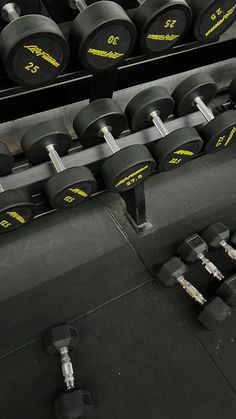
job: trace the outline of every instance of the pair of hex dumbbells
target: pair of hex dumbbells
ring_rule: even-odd
[[[214,249],[218,249],[222,248],[230,258],[236,261],[236,251],[229,242],[230,241],[236,246],[236,233],[230,237],[230,230],[222,222],[218,222],[209,226],[201,235],[195,234],[187,238],[178,249],[178,253],[182,260],[176,257],[172,258],[159,269],[158,278],[166,287],[172,287],[178,284],[183,288],[190,297],[200,304],[201,308],[198,318],[205,327],[210,330],[215,328],[227,318],[231,313],[231,307],[236,305],[236,274],[230,277],[223,282],[224,276],[214,263],[207,258],[206,254],[209,248]],[[195,263],[200,261],[209,274],[218,280],[221,284],[217,289],[215,297],[207,301],[201,293],[186,278],[188,271],[188,267],[185,263]]]

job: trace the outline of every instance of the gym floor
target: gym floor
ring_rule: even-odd
[[[36,220],[25,228],[4,236],[4,244],[0,249],[1,276],[0,281],[1,290],[0,301],[1,316],[0,331],[2,336],[0,350],[0,416],[5,419],[54,419],[53,401],[63,388],[59,359],[46,355],[43,344],[43,335],[50,326],[66,321],[77,327],[81,336],[80,346],[73,354],[78,387],[92,391],[95,407],[91,419],[128,419],[132,418],[167,419],[234,419],[236,407],[236,344],[235,311],[217,330],[209,332],[197,321],[198,308],[181,289],[166,289],[155,280],[159,265],[175,253],[178,243],[189,234],[200,231],[213,221],[220,220],[226,223],[232,230],[236,230],[236,184],[234,156],[236,149],[235,144],[228,150],[193,161],[177,171],[158,174],[147,181],[146,190],[148,217],[154,228],[148,233],[138,237],[124,215],[124,208],[121,198],[113,194],[106,194],[95,197],[78,207],[62,212],[55,212]],[[194,283],[208,296],[213,290],[211,280],[201,267],[196,265],[189,271]],[[236,266],[222,252],[212,253],[212,258],[227,275],[236,271]]]

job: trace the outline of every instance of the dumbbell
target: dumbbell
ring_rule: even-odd
[[[173,47],[182,39],[187,32],[191,24],[192,18],[192,12],[190,7],[185,0],[137,0],[140,5],[135,14],[133,20],[138,30],[140,46],[145,53],[150,54],[155,54],[164,51]]]
[[[69,168],[65,167],[60,157],[66,154],[71,146],[72,140],[70,135],[61,121],[54,120],[50,120],[32,127],[26,131],[21,141],[22,148],[28,160],[32,164],[39,164],[50,159],[57,173],[50,178],[45,187],[45,192],[51,206],[58,209],[65,209],[76,205],[88,198],[96,191],[96,181],[91,171],[87,167],[81,166]]]
[[[158,279],[162,282],[164,286],[169,287],[173,287],[178,284],[185,290],[187,294],[201,306],[201,310],[198,319],[206,328],[210,330],[214,329],[226,319],[231,313],[230,307],[219,297],[215,297],[207,301],[203,296],[185,277],[188,270],[187,266],[179,259],[176,257],[174,257],[161,267],[161,268],[158,274]]]
[[[214,249],[216,249],[223,248],[228,255],[231,259],[236,260],[236,251],[228,242],[230,239],[230,230],[222,222],[218,222],[209,226],[201,235],[203,239],[207,242],[208,246]]]
[[[22,227],[28,223],[33,219],[35,211],[35,207],[31,200],[26,191],[17,189],[4,191],[3,187],[0,183],[0,234],[12,231]],[[8,147],[4,143],[0,143],[0,176],[10,173],[14,165],[14,160],[10,151]]]
[[[179,116],[183,116],[195,111],[199,110],[206,120],[207,122],[200,131],[201,136],[205,142],[204,150],[208,153],[211,153],[222,150],[231,144],[236,140],[236,110],[230,110],[220,114],[215,117],[211,109],[207,105],[215,98],[217,91],[217,85],[210,75],[206,74],[194,74],[179,84],[173,92],[173,98],[176,104],[176,112]]]
[[[160,170],[170,170],[180,166],[194,158],[202,148],[203,142],[194,128],[190,127],[186,127],[178,129],[172,132],[169,132],[163,123],[169,116],[173,114],[175,104],[173,99],[165,88],[159,86],[155,86],[147,89],[141,92],[132,99],[128,104],[125,111],[127,118],[129,121],[131,130],[135,132],[140,131],[153,125],[155,125],[158,131],[163,138],[157,142],[153,149],[153,153],[158,162],[158,166]]]
[[[66,392],[57,398],[54,404],[56,419],[74,419],[85,418],[91,414],[93,408],[92,403],[92,398],[90,392],[76,389],[73,365],[71,359],[70,354],[77,346],[79,342],[79,338],[77,329],[67,324],[61,324],[50,329],[45,336],[45,346],[46,352],[50,355],[59,355],[61,359],[61,364],[62,372],[66,388]]]
[[[0,37],[0,56],[7,76],[13,81],[19,84],[33,86],[39,85],[46,82],[50,82],[63,72],[68,63],[69,57],[69,46],[64,36],[56,23],[52,20],[45,16],[33,14],[21,16],[21,13],[25,11],[20,9],[20,5],[14,2],[6,3],[6,0],[0,0],[0,4],[1,16],[4,21],[10,22],[2,31]]]
[[[118,137],[127,127],[127,120],[124,113],[115,101],[108,99],[100,99],[92,102],[81,110],[77,115],[73,124],[74,129],[78,137],[82,143],[90,142],[92,138],[97,138],[99,143],[106,142],[114,155],[106,159],[102,166],[101,173],[104,181],[108,189],[120,193],[130,190],[145,181],[152,173],[155,169],[156,165],[155,161],[148,150],[144,145],[134,145],[120,149],[114,137]]]
[[[223,34],[232,24],[236,17],[236,5],[234,0],[187,0],[192,9],[193,15],[193,35],[197,40],[205,42],[213,40],[217,40],[219,36]]]
[[[198,261],[200,261],[209,274],[216,278],[221,282],[224,277],[220,270],[204,255],[208,250],[208,244],[197,234],[195,234],[185,239],[181,246],[177,249],[179,254],[185,262],[190,263],[195,263]]]
[[[68,0],[71,7],[80,11],[79,15],[73,22],[70,34],[71,42],[73,53],[78,60],[84,67],[93,71],[93,72],[106,70],[119,65],[125,58],[129,56],[135,46],[137,35],[135,26],[121,6],[115,2],[109,1],[100,1],[88,6],[84,0]]]

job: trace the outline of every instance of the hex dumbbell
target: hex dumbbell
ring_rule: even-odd
[[[26,131],[21,141],[22,148],[27,158],[31,164],[38,164],[49,160],[50,159],[57,173],[50,178],[45,187],[45,192],[50,204],[53,208],[62,209],[68,208],[79,204],[90,197],[95,192],[97,185],[96,181],[91,171],[87,167],[81,166],[69,168],[65,167],[60,157],[67,153],[72,143],[71,137],[61,121],[52,120],[38,124]]]
[[[134,25],[122,7],[118,4],[112,1],[99,1],[88,6],[84,0],[68,0],[71,7],[80,11],[72,26],[70,35],[71,39],[72,49],[76,57],[83,66],[93,71],[102,71],[119,65],[132,51],[135,45],[137,36],[136,30]]]
[[[20,16],[25,11],[20,9],[20,3],[12,2],[7,2],[4,0],[0,0],[0,6],[1,16],[4,21],[10,22],[2,31],[0,37],[0,56],[7,75],[11,80],[19,84],[33,86],[48,82],[54,79],[63,72],[69,61],[69,46],[64,36],[56,23],[52,20],[45,16],[33,14]]]
[[[157,142],[153,149],[153,153],[158,163],[159,170],[170,170],[181,166],[194,158],[201,150],[203,142],[194,128],[190,127],[181,128],[172,132],[169,132],[163,123],[169,116],[173,114],[175,104],[173,99],[165,88],[159,86],[155,86],[147,89],[141,92],[132,99],[128,104],[125,111],[127,117],[129,121],[131,130],[137,132],[154,125],[163,138]]]
[[[26,191],[17,189],[13,190],[4,190],[3,186],[0,183],[0,234],[13,231],[24,226],[32,220],[34,216],[35,212],[35,207],[29,195]],[[10,173],[14,165],[14,160],[12,156],[8,147],[4,143],[0,143],[0,176]]]
[[[192,29],[194,37],[198,40],[205,42],[213,40],[217,40],[219,36],[223,34],[232,24],[235,20],[236,16],[236,5],[234,0],[187,0],[187,1],[191,7],[193,14],[193,24]]]
[[[191,24],[192,18],[192,12],[190,7],[185,0],[137,0],[140,5],[135,14],[133,20],[138,30],[140,46],[145,53],[154,54],[173,48],[184,36],[187,32]]]
[[[113,191],[119,192],[124,192],[133,188],[142,183],[149,177],[156,167],[155,161],[148,150],[144,145],[134,145],[120,149],[114,137],[118,137],[127,127],[127,120],[124,113],[115,101],[111,99],[101,99],[92,102],[80,111],[75,118],[73,126],[78,137],[82,143],[90,142],[92,138],[97,138],[100,143],[105,140],[113,154],[112,156],[106,159],[102,166],[101,173],[107,188]]]
[[[61,359],[61,364],[62,372],[66,389],[66,392],[57,398],[54,404],[56,419],[74,419],[85,418],[91,414],[93,406],[92,405],[92,398],[90,392],[83,390],[76,389],[73,365],[72,363],[70,354],[78,344],[79,338],[77,329],[67,324],[61,324],[50,329],[45,336],[45,346],[46,352],[50,355],[59,355]]]
[[[187,266],[179,259],[174,257],[162,266],[158,274],[158,279],[167,287],[173,287],[179,284],[193,300],[197,302],[201,306],[201,310],[198,319],[206,328],[210,330],[214,329],[226,319],[231,313],[229,306],[219,297],[215,297],[207,301],[203,296],[185,277],[188,271]]]
[[[223,248],[224,250],[231,259],[236,260],[236,250],[228,243],[230,239],[230,231],[226,225],[221,222],[217,222],[209,226],[201,235],[203,239],[207,242],[208,246],[214,249],[216,249]]]
[[[208,244],[197,234],[195,234],[185,239],[181,246],[178,249],[178,253],[183,259],[185,261],[189,263],[195,263],[198,261],[200,261],[209,274],[216,278],[221,282],[224,277],[220,271],[215,264],[214,264],[204,255],[208,250]]]
[[[211,153],[219,151],[231,145],[236,139],[236,110],[230,110],[220,114],[215,117],[211,109],[207,105],[215,98],[217,91],[217,85],[210,75],[206,74],[194,74],[179,84],[172,94],[176,104],[176,111],[179,116],[183,116],[195,111],[199,110],[206,120],[207,122],[200,131],[201,136],[205,142],[204,150],[208,153]]]

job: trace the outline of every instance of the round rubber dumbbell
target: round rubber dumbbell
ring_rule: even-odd
[[[63,72],[68,63],[69,57],[69,46],[64,36],[55,22],[47,17],[40,15],[29,15],[21,16],[21,10],[19,4],[10,2],[8,3],[4,0],[0,0],[1,17],[7,22],[11,22],[2,30],[0,37],[0,56],[7,75],[11,80],[19,84],[33,86],[39,85],[46,82],[50,82]]]
[[[196,74],[191,76],[179,84],[172,94],[176,104],[176,111],[179,116],[183,116],[194,111],[199,110],[206,120],[207,122],[200,131],[200,135],[204,139],[205,143],[204,149],[207,153],[211,153],[219,151],[225,148],[231,144],[236,140],[236,110],[230,110],[222,113],[215,117],[211,109],[207,106],[216,95],[217,91],[217,86],[214,80],[207,74]]]
[[[46,182],[45,192],[51,206],[58,209],[65,209],[76,205],[88,198],[96,191],[96,181],[92,173],[88,168],[83,166],[70,168],[66,169],[60,157],[66,154],[70,147],[72,142],[71,137],[61,121],[53,120],[41,123],[29,129],[23,136],[21,143],[24,153],[31,164],[38,164],[47,161],[50,159],[57,173]]]
[[[188,271],[187,267],[179,258],[174,257],[162,266],[158,274],[158,278],[165,286],[169,287],[173,287],[178,284],[185,290],[187,294],[201,306],[201,310],[198,319],[206,328],[210,330],[214,329],[226,319],[231,313],[230,307],[219,297],[215,297],[211,300],[207,301],[199,291],[184,277]]]
[[[47,353],[51,355],[59,355],[61,359],[61,364],[62,372],[66,388],[66,392],[57,398],[54,404],[56,419],[74,419],[85,418],[91,414],[93,408],[92,403],[92,398],[90,392],[76,389],[73,365],[71,359],[70,354],[78,344],[79,338],[77,329],[66,324],[61,324],[50,329],[45,336],[45,348]]]
[[[30,198],[26,192],[22,190],[9,190],[5,191],[2,185],[0,183],[0,234],[12,231],[24,226],[32,220],[34,216],[35,207]],[[4,143],[0,143],[0,176],[10,173],[14,165],[14,160],[8,148]]]
[[[219,36],[223,34],[232,24],[235,20],[236,16],[236,5],[234,0],[187,0],[191,7],[193,12],[193,35],[197,40],[205,42],[213,40],[217,40]]]
[[[71,7],[79,10],[80,12],[72,25],[71,32],[71,43],[73,52],[83,66],[93,71],[93,72],[106,70],[119,65],[125,58],[129,56],[135,46],[137,35],[135,26],[121,6],[115,2],[109,1],[101,1],[87,6],[84,0],[68,0]]]
[[[194,263],[200,261],[209,274],[221,281],[224,277],[223,275],[216,266],[216,265],[211,262],[205,255],[208,250],[208,245],[198,234],[194,234],[186,239],[184,241],[178,250],[179,255],[188,263]]]
[[[139,36],[139,42],[143,51],[148,54],[155,54],[164,51],[173,47],[182,39],[187,32],[191,24],[192,18],[192,12],[190,7],[185,0],[138,0],[140,6],[134,16],[133,20],[138,30]]]
[[[203,142],[194,128],[190,127],[181,128],[170,133],[162,122],[168,117],[173,114],[174,106],[174,101],[167,90],[162,87],[156,86],[147,89],[141,92],[132,99],[127,106],[125,113],[130,123],[131,131],[140,131],[153,125],[155,125],[163,139],[157,142],[153,149],[153,153],[158,162],[158,166],[160,170],[170,170],[180,166],[194,158],[201,150]]]
[[[228,242],[230,239],[230,231],[226,225],[225,226],[222,222],[218,222],[209,226],[202,234],[202,238],[207,242],[208,246],[214,249],[216,249],[223,248],[228,255],[231,259],[236,260],[236,251]]]
[[[127,126],[127,120],[123,112],[116,102],[111,99],[99,99],[89,104],[78,113],[74,121],[74,129],[78,137],[84,142],[88,141],[92,138],[96,137],[106,141],[113,154],[111,157],[106,159],[102,166],[101,173],[107,188],[118,193],[127,191],[135,187],[139,184],[144,182],[152,173],[155,170],[156,164],[150,153],[146,147],[142,145],[134,145],[121,149],[114,138],[119,136]]]

